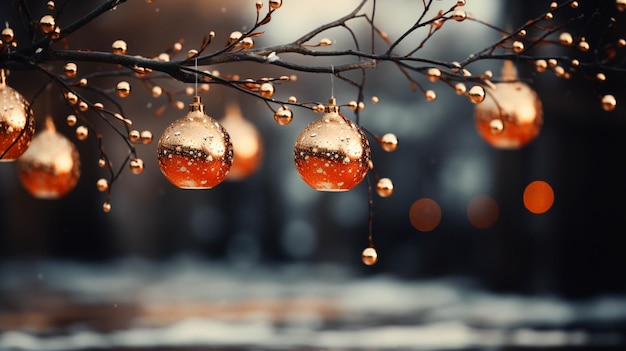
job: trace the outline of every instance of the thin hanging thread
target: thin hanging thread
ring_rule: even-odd
[[[331,65],[331,75],[330,79],[331,85],[331,98],[334,98],[334,65]]]
[[[198,60],[197,55],[194,60],[195,76],[195,94],[197,97],[198,93]]]

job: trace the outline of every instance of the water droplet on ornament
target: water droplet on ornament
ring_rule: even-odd
[[[493,134],[499,134],[503,132],[504,128],[504,124],[502,120],[502,119],[497,118],[495,119],[494,119],[489,123],[490,131]]]

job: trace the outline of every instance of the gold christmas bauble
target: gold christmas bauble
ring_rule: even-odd
[[[25,189],[36,198],[49,199],[56,199],[65,195],[75,188],[79,180],[81,172],[79,154],[76,147],[68,138],[57,132],[51,118],[47,118],[46,127],[43,131],[35,135],[28,149],[17,161],[18,178]]]
[[[534,90],[528,85],[517,80],[517,76],[512,62],[506,61],[503,69],[502,82],[495,84],[495,89],[485,88],[487,92],[483,102],[476,104],[474,112],[475,125],[480,136],[492,146],[501,149],[517,149],[523,147],[531,142],[539,135],[543,122],[543,111],[541,101]]]
[[[13,161],[22,155],[28,148],[32,140],[35,128],[34,118],[28,102],[19,92],[5,84],[4,70],[0,79],[0,161]]]
[[[231,103],[226,106],[226,112],[224,117],[220,122],[223,127],[228,131],[233,145],[234,159],[228,175],[226,179],[235,181],[244,179],[250,176],[260,167],[263,156],[263,141],[260,133],[255,126],[244,118],[238,105],[234,103]]]
[[[303,180],[315,190],[324,191],[347,191],[358,185],[368,173],[371,154],[369,142],[363,131],[354,123],[339,113],[339,108],[336,104],[335,99],[330,99],[330,103],[326,107],[326,114],[321,118],[310,123],[299,135],[295,144],[294,155],[296,168]]]
[[[180,188],[191,189],[210,189],[221,183],[226,177],[233,163],[233,147],[227,130],[215,120],[204,112],[204,106],[200,101],[200,97],[196,96],[193,103],[189,104],[189,111],[186,116],[173,122],[164,131],[157,146],[158,161],[161,171],[170,182]]]

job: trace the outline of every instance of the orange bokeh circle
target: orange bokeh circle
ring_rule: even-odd
[[[523,202],[526,209],[535,214],[541,214],[547,212],[552,207],[554,200],[554,192],[551,186],[547,182],[540,180],[536,180],[527,185],[523,194]]]
[[[414,228],[420,231],[426,232],[435,229],[439,224],[441,220],[441,210],[438,204],[433,200],[429,198],[421,198],[414,202],[411,207],[409,215],[410,221]]]
[[[494,225],[499,216],[499,208],[497,203],[490,195],[478,195],[471,200],[467,207],[467,216],[470,223],[475,227],[481,229],[486,229]]]

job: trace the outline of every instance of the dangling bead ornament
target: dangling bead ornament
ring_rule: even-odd
[[[517,80],[517,73],[511,61],[505,61],[502,73],[502,82],[496,83],[494,88],[484,88],[487,92],[483,102],[476,104],[474,114],[475,124],[480,136],[494,147],[502,149],[517,149],[523,147],[535,139],[540,132],[543,122],[543,115],[542,104],[535,91],[526,84]]]
[[[260,167],[263,154],[263,142],[260,133],[255,126],[244,118],[239,107],[236,103],[231,103],[226,106],[225,116],[220,122],[224,128],[228,130],[233,144],[234,157],[232,166],[226,179],[235,181],[242,180],[250,176]]]
[[[214,119],[206,114],[199,96],[195,96],[193,102],[189,106],[189,111],[186,116],[171,123],[164,131],[159,141],[157,150],[158,156],[158,161],[161,171],[170,182],[180,188],[189,189],[210,189],[221,183],[226,177],[233,162],[233,148],[228,131]]]
[[[315,190],[324,191],[346,191],[352,189],[362,181],[368,172],[371,158],[370,146],[367,138],[361,129],[354,123],[339,113],[339,109],[334,98],[331,98],[329,104],[325,106],[325,115],[309,124],[299,135],[295,144],[294,155],[296,168],[303,180]]]
[[[5,79],[5,72],[3,68],[0,72],[0,161],[13,161],[22,155],[28,148],[32,140],[35,127],[34,118],[28,102],[21,94],[6,84]]]
[[[378,256],[377,252],[374,247],[370,246],[371,247],[368,247],[362,251],[362,262],[366,265],[370,266],[375,264],[378,260]]]
[[[56,199],[65,195],[75,188],[80,177],[80,158],[76,147],[68,138],[57,132],[51,117],[46,117],[46,128],[34,137],[28,149],[17,161],[18,178],[25,189],[36,198],[47,199]]]

